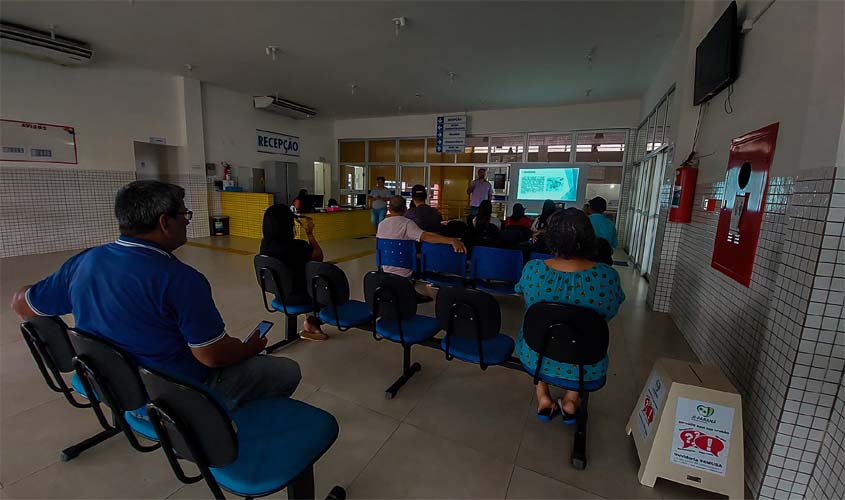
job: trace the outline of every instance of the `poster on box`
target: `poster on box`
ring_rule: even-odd
[[[657,372],[653,370],[646,386],[638,415],[639,419],[641,436],[644,441],[648,438],[653,423],[661,408],[663,408],[667,394],[667,390]]]
[[[671,463],[724,476],[726,471],[734,413],[732,408],[701,401],[680,397],[677,402],[673,440],[670,456]]]

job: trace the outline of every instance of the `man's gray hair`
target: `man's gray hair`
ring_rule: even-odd
[[[153,180],[141,180],[129,183],[118,191],[115,201],[115,215],[118,221],[121,235],[128,236],[142,235],[153,231],[158,225],[160,215],[176,216],[182,207],[185,193],[183,188],[176,185]]]

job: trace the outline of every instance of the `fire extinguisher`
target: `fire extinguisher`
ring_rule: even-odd
[[[224,162],[222,164],[224,167],[223,176],[223,180],[227,181],[231,180],[231,168],[228,163]]]
[[[689,223],[691,219],[698,169],[685,163],[680,167],[676,169],[674,183],[671,195],[671,199],[669,215],[669,222]]]

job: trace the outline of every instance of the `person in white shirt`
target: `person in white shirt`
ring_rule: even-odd
[[[466,253],[466,247],[459,239],[446,237],[436,233],[424,231],[412,220],[404,217],[407,208],[405,199],[400,196],[393,196],[389,201],[387,218],[378,225],[377,238],[383,239],[423,241],[431,243],[447,244],[452,246],[453,250],[458,253]],[[383,271],[399,275],[410,279],[413,274],[413,269],[391,266],[382,266]],[[417,298],[419,302],[432,301],[431,297],[418,294]]]

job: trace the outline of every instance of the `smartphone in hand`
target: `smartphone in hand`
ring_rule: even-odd
[[[259,335],[260,337],[264,337],[274,324],[272,322],[264,320],[259,323],[254,329],[243,341],[245,343],[249,342],[254,335]]]

